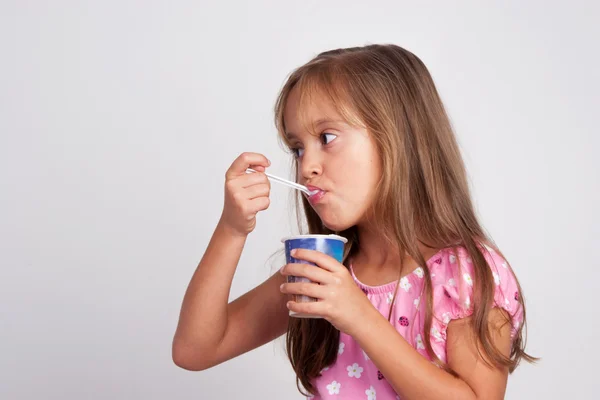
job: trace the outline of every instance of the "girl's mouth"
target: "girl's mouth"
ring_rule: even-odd
[[[308,188],[311,193],[312,194],[308,195],[308,199],[311,204],[316,204],[320,202],[326,193],[325,191],[317,187],[309,185],[306,185],[307,189]]]

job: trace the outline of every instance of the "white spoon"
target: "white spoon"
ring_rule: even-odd
[[[310,196],[311,195],[318,192],[319,191],[310,191],[307,187],[291,181],[272,175],[268,173],[264,172],[266,176],[270,179],[274,181],[303,192],[304,193]],[[258,172],[253,169],[249,168],[248,168],[246,170],[247,173],[251,173]]]

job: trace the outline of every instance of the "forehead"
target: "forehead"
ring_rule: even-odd
[[[287,100],[284,112],[284,122],[287,134],[298,134],[302,131],[306,130],[311,131],[317,129],[319,123],[328,120],[344,120],[337,111],[333,101],[321,91],[303,91],[298,87],[294,87],[291,92]]]
[[[359,128],[365,128],[365,124],[351,99],[346,82],[341,79],[328,80],[309,76],[299,81],[290,92],[285,102],[285,107],[283,111],[283,122],[286,136],[298,136],[306,132],[318,136],[321,125],[332,124],[342,125],[346,127]]]

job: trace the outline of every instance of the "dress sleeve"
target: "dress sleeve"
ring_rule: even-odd
[[[478,283],[473,280],[475,276],[471,259],[463,247],[450,251],[432,268],[433,314],[431,341],[433,348],[439,358],[445,361],[446,335],[447,327],[451,320],[464,318],[473,314],[473,286]],[[492,307],[500,307],[510,315],[512,324],[510,337],[514,337],[522,323],[523,317],[522,308],[518,300],[519,296],[517,280],[505,259],[492,249],[484,247],[483,254],[492,272],[494,280],[494,291]]]

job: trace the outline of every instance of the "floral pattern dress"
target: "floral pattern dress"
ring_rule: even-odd
[[[431,332],[431,344],[435,354],[446,363],[446,329],[451,320],[463,318],[471,315],[473,311],[471,299],[475,282],[472,262],[465,248],[460,247],[456,249],[449,248],[441,250],[426,262],[431,275],[433,295],[433,316]],[[328,399],[395,400],[400,398],[382,374],[351,336],[341,333],[337,360],[332,366],[321,371],[321,376],[312,381],[319,392],[311,399]],[[424,328],[425,306],[420,301],[424,283],[424,270],[420,267],[401,279],[391,315],[391,321],[398,332],[424,357],[431,360],[425,349],[424,340]],[[483,254],[492,271],[495,285],[494,298],[494,306],[506,310],[512,319],[511,338],[515,335],[522,321],[522,309],[518,301],[519,295],[516,280],[510,268],[502,257],[491,248],[485,247]],[[378,286],[368,286],[358,280],[350,265],[350,271],[356,283],[363,291],[375,308],[387,317],[396,287],[396,282]]]

